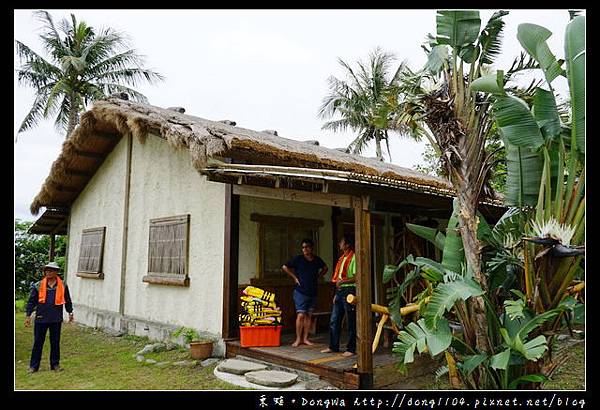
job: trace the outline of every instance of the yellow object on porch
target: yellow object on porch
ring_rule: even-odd
[[[275,296],[275,294],[271,292],[258,288],[252,286],[248,286],[244,289],[243,293],[246,295],[252,296],[268,302],[274,302]]]

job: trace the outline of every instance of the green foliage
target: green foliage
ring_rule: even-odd
[[[147,102],[143,95],[128,86],[135,87],[144,82],[152,83],[164,79],[161,75],[151,70],[142,68],[143,58],[132,49],[127,49],[128,42],[123,34],[110,28],[97,30],[82,21],[78,22],[73,13],[70,20],[64,19],[56,27],[52,18],[48,12],[38,10],[35,14],[44,25],[40,38],[49,58],[43,57],[21,42],[16,40],[16,50],[22,64],[17,70],[18,83],[34,88],[36,95],[32,107],[22,122],[18,132],[20,133],[36,126],[42,118],[47,118],[56,115],[55,126],[65,131],[67,138],[79,121],[79,114],[93,101],[104,98],[116,92],[123,92],[136,101]]]
[[[414,353],[416,349],[420,354],[426,351],[433,357],[444,351],[450,346],[452,339],[452,334],[448,322],[444,319],[440,319],[435,329],[427,325],[424,319],[420,319],[416,323],[412,322],[408,324],[405,331],[401,331],[398,337],[399,341],[394,343],[393,352],[404,358],[401,364],[401,369],[406,370],[406,364],[414,362]]]
[[[198,341],[199,339],[199,335],[197,331],[195,329],[186,327],[179,327],[172,335],[177,338],[181,336],[183,336],[185,343],[188,344],[194,341]]]
[[[439,321],[443,316],[446,311],[450,310],[459,299],[464,300],[474,296],[479,296],[484,293],[480,286],[474,280],[465,278],[446,283],[441,283],[436,286],[432,294],[431,298],[424,311],[425,320],[429,327],[436,328]]]
[[[369,56],[369,60],[366,64],[361,61],[357,62],[357,69],[354,69],[342,59],[338,60],[345,70],[350,81],[345,81],[332,76],[328,79],[329,85],[329,94],[325,97],[319,110],[319,117],[326,119],[330,119],[338,115],[338,119],[327,121],[322,128],[337,131],[345,130],[349,128],[359,134],[348,146],[348,151],[360,154],[371,141],[375,141],[377,157],[382,159],[381,146],[381,141],[389,142],[388,131],[394,130],[405,131],[396,127],[394,120],[396,113],[398,101],[397,83],[404,64],[393,70],[392,67],[395,57],[377,47]],[[388,142],[388,153],[391,162],[391,156]]]
[[[42,279],[43,276],[42,267],[49,262],[50,238],[48,235],[35,235],[27,233],[33,222],[16,219],[14,225],[15,233],[15,292],[18,298],[27,298],[32,284]],[[66,249],[66,237],[57,235],[55,243],[55,260],[61,268],[61,272],[64,272],[64,257]]]

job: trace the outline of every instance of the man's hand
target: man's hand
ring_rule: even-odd
[[[296,276],[294,279],[295,284],[299,286],[300,286],[300,283],[298,279],[297,278]]]
[[[31,316],[27,316],[25,319],[25,327],[30,327],[31,323]]]
[[[69,313],[69,318],[68,323],[72,323],[74,321],[74,317],[73,313]]]

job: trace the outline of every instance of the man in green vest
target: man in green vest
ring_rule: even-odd
[[[348,235],[345,235],[339,243],[339,249],[343,252],[336,265],[332,280],[336,285],[336,292],[333,301],[333,305],[330,322],[330,340],[329,347],[320,352],[324,353],[339,352],[341,328],[342,321],[345,315],[347,316],[348,332],[349,337],[346,349],[342,356],[351,356],[355,354],[356,350],[356,307],[348,303],[346,299],[349,294],[356,295],[356,289],[355,281],[356,271],[355,256],[353,248],[354,243],[352,237]]]

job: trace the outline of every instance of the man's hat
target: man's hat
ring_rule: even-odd
[[[54,261],[50,262],[44,266],[44,269],[51,269],[60,270],[60,266],[55,262]]]

